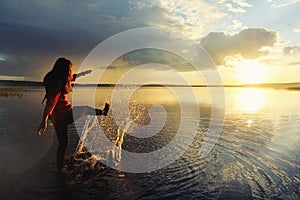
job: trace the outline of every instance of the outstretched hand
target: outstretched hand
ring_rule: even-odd
[[[81,76],[86,76],[84,75],[89,74],[93,71],[91,70],[87,70],[82,72],[81,72],[77,74],[76,78],[80,77]]]

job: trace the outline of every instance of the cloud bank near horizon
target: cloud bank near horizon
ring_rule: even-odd
[[[209,52],[216,64],[221,65],[226,64],[226,60],[232,56],[239,55],[246,59],[259,58],[269,54],[263,47],[273,47],[278,40],[278,32],[264,28],[248,28],[243,25],[236,14],[246,13],[248,9],[253,8],[253,2],[242,0],[235,1],[225,0],[219,0],[215,2],[182,0],[183,1],[161,0],[119,0],[63,1],[59,0],[45,1],[34,0],[23,2],[15,0],[1,0],[0,5],[0,76],[23,76],[36,80],[40,80],[46,72],[50,69],[57,58],[63,56],[70,58],[73,62],[78,67],[88,53],[98,44],[109,37],[120,32],[130,29],[151,26],[168,28],[176,30],[197,41]],[[285,1],[281,3],[277,2],[277,9],[288,6],[284,4]],[[290,54],[291,50],[287,47],[282,53],[286,55]]]
[[[217,65],[226,65],[226,57],[241,55],[244,59],[255,59],[259,58],[268,54],[268,50],[260,50],[264,47],[272,47],[277,43],[278,39],[278,33],[275,31],[269,31],[263,28],[248,28],[243,30],[238,33],[232,35],[228,35],[223,32],[211,32],[201,40],[200,44],[206,49],[211,56],[214,61]]]

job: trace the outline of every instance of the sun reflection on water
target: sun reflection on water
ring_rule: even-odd
[[[266,99],[266,95],[264,91],[256,88],[246,88],[248,89],[241,90],[240,89],[238,93],[236,93],[235,100],[235,109],[242,112],[249,113],[257,113],[264,103],[265,103]]]

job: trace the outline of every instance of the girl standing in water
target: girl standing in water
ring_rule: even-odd
[[[106,116],[109,109],[109,104],[105,103],[105,106],[103,110],[99,109],[95,109],[91,107],[87,106],[83,106],[73,107],[67,98],[67,94],[72,91],[72,87],[71,82],[75,81],[75,78],[90,72],[88,72],[77,74],[72,74],[72,65],[71,61],[65,58],[59,58],[55,63],[52,70],[46,74],[43,81],[46,91],[45,100],[46,98],[46,103],[43,114],[42,121],[39,126],[38,131],[39,136],[46,130],[48,118],[51,116],[51,120],[54,126],[59,142],[59,146],[57,152],[57,167],[59,174],[64,172],[63,164],[64,166],[64,158],[66,150],[68,143],[68,124],[73,122],[77,119],[88,114],[93,115],[102,115]],[[73,117],[73,111],[76,116],[77,117]]]

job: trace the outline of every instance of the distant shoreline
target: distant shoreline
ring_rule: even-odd
[[[240,88],[242,87],[247,88],[251,87],[258,88],[266,88],[283,89],[296,90],[300,90],[300,82],[294,82],[292,83],[274,83],[254,84],[250,84],[230,85],[179,85],[167,84],[169,85],[152,84],[142,85],[142,87],[196,87],[194,88],[201,87],[235,87]],[[25,81],[5,80],[0,80],[0,87],[43,87],[43,83],[42,82],[32,81]],[[114,87],[117,85],[115,84],[75,84],[76,87]],[[135,86],[133,85],[129,85],[123,84],[125,85],[121,85],[125,87],[128,86]]]

